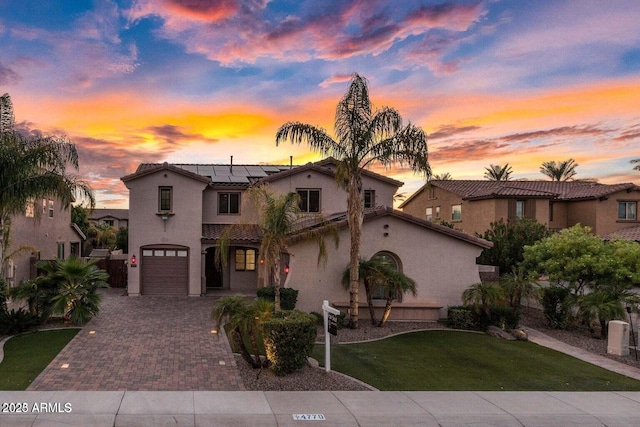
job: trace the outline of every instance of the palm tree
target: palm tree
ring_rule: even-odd
[[[401,272],[388,267],[389,266],[384,266],[383,272],[385,276],[385,279],[382,284],[386,301],[383,314],[378,326],[383,327],[390,314],[393,300],[398,299],[398,296],[409,292],[414,296],[416,296],[417,292],[416,284],[414,280],[405,275]]]
[[[249,198],[254,205],[252,211],[258,216],[253,224],[235,224],[225,228],[222,234],[216,253],[216,259],[226,266],[229,247],[231,243],[231,237],[237,230],[258,226],[260,231],[261,241],[259,251],[269,274],[269,269],[273,267],[275,293],[275,310],[280,311],[281,261],[281,256],[286,249],[288,239],[296,232],[303,232],[301,238],[313,240],[318,243],[318,264],[327,259],[327,253],[324,236],[327,232],[334,238],[336,246],[338,245],[338,236],[335,228],[327,224],[322,227],[315,227],[311,229],[305,229],[304,224],[312,222],[322,224],[323,220],[320,216],[310,216],[301,211],[299,196],[295,193],[291,193],[275,195],[270,192],[266,186],[252,187],[248,192]]]
[[[260,356],[260,347],[258,343],[261,336],[261,327],[262,323],[270,318],[272,313],[273,305],[269,302],[263,299],[250,300],[241,296],[237,295],[222,298],[216,303],[212,311],[211,316],[216,322],[216,327],[219,332],[223,322],[228,326],[231,337],[244,359],[255,368],[262,367]],[[249,340],[253,354],[253,358],[247,349],[245,343],[245,338]]]
[[[553,181],[559,182],[572,180],[577,173],[575,169],[578,165],[571,157],[570,159],[557,163],[553,161],[544,162],[540,168],[540,172],[545,175],[549,177]]]
[[[449,181],[453,179],[450,173],[446,172],[445,173],[433,175],[432,180]]]
[[[408,166],[416,172],[423,172],[429,177],[431,173],[428,161],[426,134],[422,129],[411,124],[403,126],[399,113],[393,108],[385,107],[374,112],[370,101],[367,80],[357,74],[353,74],[348,90],[336,108],[334,128],[336,139],[331,138],[322,128],[298,122],[287,122],[276,132],[276,145],[286,140],[299,144],[305,141],[313,150],[337,159],[336,182],[347,191],[347,205],[350,236],[350,327],[358,328],[359,259],[363,217],[362,186],[362,170],[375,162],[388,166],[397,163]]]
[[[463,304],[472,306],[473,310],[478,313],[482,311],[489,315],[491,306],[501,301],[503,297],[503,292],[499,285],[495,283],[478,283],[471,286],[464,291],[462,297]]]
[[[494,181],[509,181],[512,173],[512,167],[507,163],[503,166],[491,164],[489,167],[485,167],[485,171],[484,176],[487,180]]]
[[[359,260],[359,280],[363,283],[372,326],[376,324],[375,314],[373,304],[373,295],[378,288],[382,285],[385,278],[383,267],[387,266],[378,259],[375,258],[370,260]],[[343,274],[342,281],[343,286],[348,290],[350,286],[350,266],[347,266]]]
[[[630,162],[635,164],[637,165],[632,168],[635,170],[640,170],[640,158],[636,159],[632,159]]]
[[[13,110],[10,96],[6,93],[0,100],[0,224],[2,231],[0,238],[0,269],[4,267],[10,240],[10,217],[25,210],[28,204],[46,197],[56,197],[64,208],[69,208],[76,199],[86,199],[93,208],[95,201],[92,191],[87,183],[68,171],[68,166],[78,171],[78,155],[75,145],[63,138],[41,137],[26,137],[16,132],[13,126]],[[34,209],[36,215],[40,215],[41,210]]]
[[[37,263],[37,267],[47,274],[37,279],[57,288],[57,293],[52,299],[52,308],[54,313],[62,314],[65,320],[70,321],[77,326],[83,324],[99,313],[99,305],[103,296],[96,292],[100,288],[108,287],[107,281],[109,276],[105,271],[96,267],[97,260],[83,261],[76,257],[72,257],[66,260],[57,259],[53,261],[42,260]]]

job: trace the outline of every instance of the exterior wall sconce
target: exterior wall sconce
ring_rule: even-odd
[[[264,258],[260,258],[259,260],[259,264],[262,265],[266,264],[265,263],[265,259]]]
[[[385,237],[388,237],[390,235],[388,234],[390,233],[387,232],[383,233],[384,238]]]
[[[289,274],[290,268],[289,269],[289,264],[286,264],[284,268],[284,272],[285,274]]]
[[[130,262],[131,267],[133,268],[137,267],[137,259],[135,255],[132,255]]]

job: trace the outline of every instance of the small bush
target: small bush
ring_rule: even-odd
[[[448,307],[447,318],[447,323],[449,327],[457,329],[470,330],[476,329],[474,313],[470,307],[464,306],[452,306]]]
[[[307,358],[311,353],[315,339],[317,322],[316,317],[310,314],[298,311],[283,311],[276,313],[270,320],[263,322],[263,336],[267,358],[271,363],[271,367],[276,375],[282,376],[304,367]]]
[[[448,316],[447,323],[449,327],[457,329],[470,330],[485,330],[490,326],[496,326],[506,330],[517,328],[519,325],[521,315],[521,311],[507,306],[495,305],[488,308],[488,313],[482,310],[475,312],[471,306],[453,306],[448,308]]]
[[[567,328],[570,312],[569,296],[570,292],[569,289],[559,286],[552,286],[542,289],[542,298],[543,312],[548,322],[554,328],[563,329]]]
[[[282,310],[294,310],[297,302],[298,290],[290,288],[280,288],[280,302]],[[258,298],[264,299],[268,301],[275,302],[275,287],[270,286],[257,289],[257,294]]]
[[[3,312],[7,310],[7,306],[6,304],[8,296],[8,285],[5,280],[1,277],[0,278],[0,312]]]
[[[12,335],[28,331],[38,325],[39,321],[38,317],[21,308],[17,310],[13,309],[8,311],[6,310],[0,312],[0,334]]]
[[[324,324],[324,319],[323,314],[316,312],[310,312],[309,314],[313,316],[316,320],[318,326],[323,326]]]

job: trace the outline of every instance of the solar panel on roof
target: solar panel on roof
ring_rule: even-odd
[[[175,165],[183,169],[193,173],[197,173],[197,165]]]
[[[216,175],[228,175],[230,174],[230,170],[229,166],[225,166],[215,165],[213,167]]]
[[[242,176],[240,177],[246,176],[244,177],[249,176],[249,174],[245,166],[236,166],[234,165],[232,169],[232,174],[235,176]]]
[[[280,170],[280,168],[276,166],[263,165],[262,168],[265,172],[279,172]]]
[[[197,168],[198,172],[197,173],[201,175],[208,176],[210,176],[214,174],[214,170],[212,165],[198,165]]]
[[[249,181],[247,177],[245,176],[237,176],[233,175],[228,177],[231,183],[248,183]]]

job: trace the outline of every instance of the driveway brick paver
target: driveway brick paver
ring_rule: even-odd
[[[27,390],[102,390],[109,391],[142,390],[148,391],[245,390],[227,339],[223,334],[211,334],[216,324],[209,318],[215,299],[207,297],[122,297],[122,290],[110,289],[105,291],[99,315],[90,321],[34,381]]]

